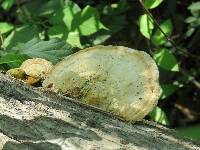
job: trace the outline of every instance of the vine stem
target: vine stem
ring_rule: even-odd
[[[192,57],[200,60],[200,57],[197,56],[189,53],[184,50],[178,46],[176,44],[173,40],[168,37],[162,29],[157,21],[157,19],[156,21],[150,11],[146,8],[143,2],[143,0],[139,0],[139,2],[146,13],[146,14],[150,16],[153,21],[151,22],[154,23],[156,26],[164,36],[168,42],[170,42],[175,49],[179,51],[180,51],[188,56],[191,56]],[[193,83],[199,90],[200,88],[200,82],[198,81],[194,78],[194,79],[190,81]],[[185,72],[181,72],[184,74],[185,76]]]
[[[187,54],[186,55],[197,59],[200,60],[200,57],[197,56],[189,53],[183,49],[178,46],[170,37],[168,37],[162,29],[157,21],[157,19],[156,21],[150,11],[146,8],[142,0],[138,0],[144,10],[147,15],[149,15],[153,22],[151,23],[154,23],[156,26],[164,36],[168,42],[170,42],[175,49],[183,53],[183,54]]]

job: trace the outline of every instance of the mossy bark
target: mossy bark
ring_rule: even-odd
[[[167,128],[145,120],[133,124],[123,121],[112,115],[90,106],[80,103],[69,98],[48,92],[44,92],[40,89],[31,87],[8,77],[0,73],[0,149],[9,150],[13,149],[20,150],[35,150],[48,149],[46,150],[75,149],[77,150],[82,149],[86,150],[93,149],[103,149],[101,150],[110,149],[128,149],[132,150],[137,149],[171,149],[169,150],[178,149],[200,149],[200,145],[189,140],[177,137],[173,131]]]

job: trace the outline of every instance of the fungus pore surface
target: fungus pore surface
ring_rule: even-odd
[[[76,99],[123,117],[125,120],[134,122],[143,119],[153,108],[157,103],[160,93],[158,80],[159,76],[158,69],[154,61],[147,53],[121,46],[94,46],[96,47],[87,48],[67,57],[55,66],[53,70],[48,75],[43,84],[44,87],[50,87],[56,90],[60,90],[67,95]]]

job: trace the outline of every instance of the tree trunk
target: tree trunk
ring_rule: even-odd
[[[0,72],[0,149],[11,150],[15,149],[18,150],[52,150],[58,150],[62,149],[77,150],[81,149],[86,150],[97,150],[95,149],[109,150],[124,149],[129,150],[140,149],[138,150],[147,149],[200,149],[200,145],[188,140],[177,137],[173,131],[162,126],[145,120],[133,124],[123,121],[116,117],[110,114],[93,107],[86,105],[72,99],[50,92],[43,92],[42,89],[32,87],[4,75]]]

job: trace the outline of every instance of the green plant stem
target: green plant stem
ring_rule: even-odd
[[[3,45],[4,41],[3,37],[1,32],[0,31],[0,36],[1,46],[4,50],[5,49]]]
[[[154,18],[150,11],[147,9],[146,8],[144,5],[144,4],[142,0],[139,0],[139,2],[143,8],[147,15],[149,15],[153,21],[153,22],[164,36],[168,42],[170,42],[175,49],[182,52],[183,54],[187,54],[186,55],[197,59],[200,60],[200,57],[197,56],[189,53],[184,50],[176,45],[176,43],[171,39],[167,36],[161,28],[159,24]],[[199,89],[200,89],[200,82],[198,81],[193,77],[194,78],[190,81]],[[181,71],[182,74],[186,75],[185,71]]]
[[[139,2],[146,13],[148,15],[151,17],[152,21],[164,36],[168,42],[170,42],[174,48],[180,52],[183,52],[181,53],[185,56],[189,56],[194,58],[200,60],[200,57],[197,56],[189,53],[183,49],[178,46],[171,38],[169,38],[161,28],[159,24],[154,18],[150,11],[146,8],[142,0],[139,0]]]

